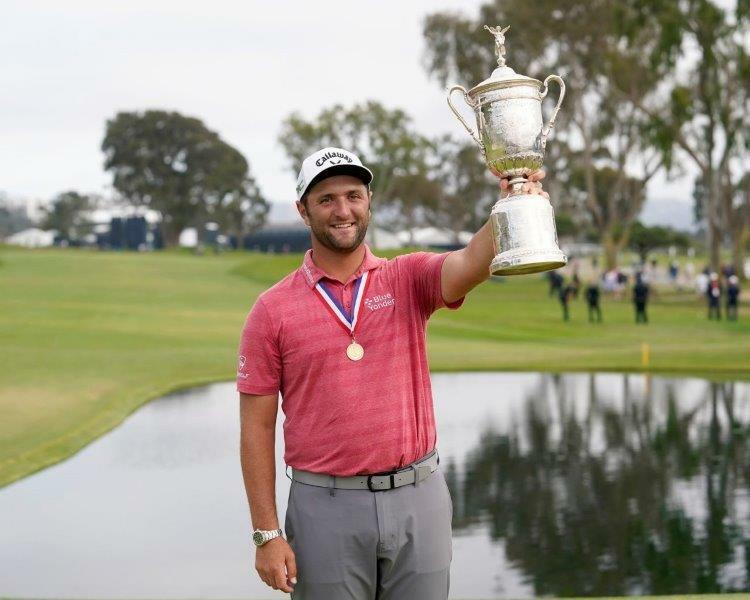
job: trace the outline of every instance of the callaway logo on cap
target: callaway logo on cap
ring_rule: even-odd
[[[350,175],[361,179],[365,185],[369,185],[373,178],[372,172],[364,166],[356,155],[344,149],[332,147],[328,147],[317,151],[305,158],[299,173],[296,186],[297,198],[301,199],[314,185],[326,178],[336,175]]]

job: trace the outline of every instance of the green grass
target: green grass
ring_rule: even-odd
[[[298,266],[301,257],[240,254],[198,257],[183,253],[126,254],[68,250],[28,251],[2,247],[0,275],[0,487],[70,455],[116,425],[144,402],[179,388],[233,378],[238,337],[246,314],[258,293]],[[646,342],[651,350],[650,372],[750,379],[750,320],[743,315],[738,323],[706,322],[703,302],[690,295],[663,294],[650,308],[651,325],[634,326],[631,304],[604,299],[604,324],[588,325],[582,300],[572,303],[570,323],[562,323],[558,302],[547,297],[546,283],[539,275],[488,282],[474,291],[460,311],[440,311],[430,320],[429,349],[432,370],[641,371],[641,346]]]

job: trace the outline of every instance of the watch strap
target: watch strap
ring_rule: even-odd
[[[271,530],[264,530],[256,529],[253,533],[253,542],[258,548],[274,538],[283,536],[283,533],[281,529]]]

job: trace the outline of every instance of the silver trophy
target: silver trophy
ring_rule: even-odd
[[[541,195],[523,193],[521,189],[529,174],[541,168],[548,134],[553,126],[565,94],[565,84],[558,75],[549,75],[543,82],[517,73],[505,64],[505,32],[510,28],[484,27],[495,36],[498,69],[494,70],[491,76],[468,91],[460,85],[453,86],[448,93],[448,105],[478,145],[491,172],[501,178],[510,177],[510,193],[496,202],[491,212],[495,256],[489,269],[492,275],[511,275],[532,273],[559,268],[567,263],[567,258],[558,247],[553,208],[548,200]],[[543,125],[541,104],[548,92],[549,80],[558,82],[560,90],[558,101],[548,123]],[[461,91],[466,102],[475,112],[477,127],[476,134],[451,102],[451,95],[457,90]]]

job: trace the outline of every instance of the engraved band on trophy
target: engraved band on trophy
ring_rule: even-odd
[[[489,270],[494,275],[513,275],[539,272],[558,268],[567,264],[567,258],[558,245],[553,209],[548,199],[538,194],[529,194],[521,191],[528,175],[542,167],[547,137],[553,126],[565,94],[565,84],[558,75],[549,75],[543,82],[517,73],[505,64],[505,33],[510,27],[484,27],[494,35],[498,66],[489,78],[468,90],[457,84],[449,90],[447,100],[451,109],[478,145],[491,172],[499,178],[510,177],[510,193],[495,203],[490,216],[495,254]],[[548,81],[555,81],[561,86],[558,100],[548,124],[543,124],[541,104],[548,92]],[[451,95],[457,90],[461,91],[465,102],[474,110],[478,132],[473,131],[451,101]]]

